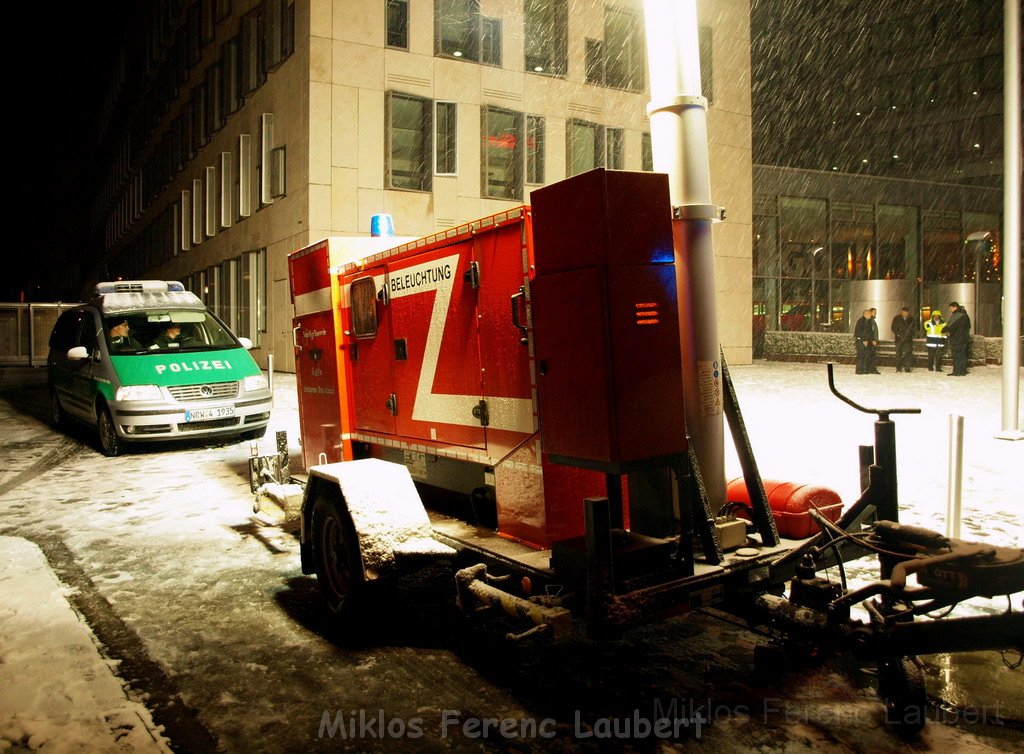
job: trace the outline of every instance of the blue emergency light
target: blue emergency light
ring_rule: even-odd
[[[395,236],[393,220],[391,214],[374,214],[371,218],[371,222],[370,233],[372,237],[390,237]]]

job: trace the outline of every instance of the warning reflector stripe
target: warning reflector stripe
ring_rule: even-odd
[[[329,310],[331,309],[331,291],[330,286],[317,290],[295,296],[294,307],[295,305],[295,316],[299,317],[318,312]]]

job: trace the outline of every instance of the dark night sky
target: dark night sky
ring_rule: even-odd
[[[24,7],[29,18],[18,26],[25,39],[13,58],[21,63],[12,70],[10,103],[21,103],[8,111],[17,118],[14,128],[17,136],[8,142],[13,153],[15,200],[7,223],[14,233],[7,250],[8,268],[0,278],[0,301],[18,301],[23,291],[27,301],[75,297],[78,293],[55,284],[55,269],[80,255],[89,247],[85,231],[88,208],[99,182],[93,173],[97,151],[97,124],[122,39],[124,0],[104,0],[96,3],[38,4]],[[35,36],[35,30],[45,30],[45,37]]]

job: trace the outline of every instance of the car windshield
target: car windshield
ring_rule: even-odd
[[[240,345],[234,336],[208,311],[165,311],[149,310],[105,315],[104,320],[105,333],[110,352],[114,354],[137,353],[141,354],[156,353],[167,350],[204,351],[236,347]]]

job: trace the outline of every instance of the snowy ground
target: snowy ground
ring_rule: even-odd
[[[404,582],[357,642],[337,636],[323,617],[313,580],[300,574],[294,529],[254,518],[247,474],[248,444],[176,446],[110,460],[97,454],[89,432],[54,433],[45,423],[47,406],[38,371],[0,369],[0,530],[5,558],[0,587],[0,750],[35,747],[26,719],[44,733],[51,751],[141,750],[161,744],[148,730],[143,705],[175,751],[278,751],[375,750],[401,751],[658,750],[657,745],[595,739],[600,721],[695,705],[714,713],[712,726],[683,732],[681,744],[662,744],[660,751],[702,745],[704,751],[1013,751],[1024,745],[1019,733],[961,717],[930,723],[919,741],[904,745],[886,728],[871,674],[843,659],[766,680],[751,676],[754,633],[709,615],[693,614],[635,631],[616,642],[575,641],[563,647],[514,647],[465,626],[452,607],[450,578]],[[855,400],[871,407],[920,406],[921,416],[896,416],[902,521],[944,529],[948,414],[965,415],[964,536],[1015,547],[1023,543],[1024,442],[999,441],[999,369],[977,369],[964,379],[926,372],[855,377],[850,366],[838,368],[837,385]],[[823,365],[759,364],[732,369],[762,476],[823,483],[838,489],[847,505],[858,496],[857,445],[872,443],[873,417],[857,413],[828,394]],[[1008,671],[993,653],[986,653],[972,684],[955,673],[962,706],[1002,714],[1024,698],[1024,671]],[[477,719],[551,721],[556,740],[475,736],[466,725]],[[294,378],[279,374],[272,430],[288,430],[293,461],[299,458]],[[55,630],[41,669],[29,664],[29,627],[52,621],[74,621],[90,641],[64,641],[65,629]],[[378,719],[405,724],[405,736],[385,741]],[[124,715],[139,714],[131,742],[117,738]],[[38,680],[39,694],[6,691],[25,676]],[[125,684],[120,694],[109,692],[109,678],[90,668],[113,669]],[[40,568],[40,551],[63,586]],[[418,719],[424,735],[409,735]],[[68,659],[88,657],[87,669]],[[739,474],[731,454],[726,467]],[[260,450],[272,451],[270,435]]]

